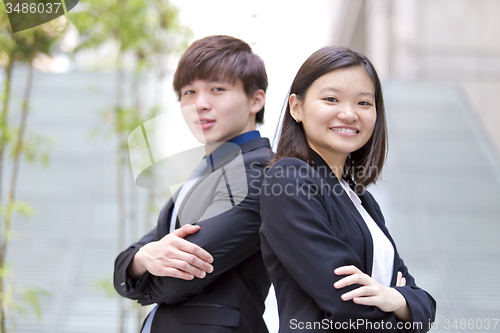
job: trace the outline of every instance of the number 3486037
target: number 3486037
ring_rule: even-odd
[[[7,13],[13,13],[11,12],[22,13],[51,13],[53,12],[58,13],[59,8],[60,10],[61,3],[37,3],[39,4],[31,3],[32,4],[25,3],[21,3],[23,4],[18,3],[14,5],[11,3],[5,3]]]
[[[494,330],[498,328],[499,319],[444,319],[441,323],[437,320],[429,326],[435,329],[439,328],[443,328],[447,330],[449,329],[474,330]]]

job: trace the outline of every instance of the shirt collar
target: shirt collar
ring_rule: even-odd
[[[340,181],[340,183],[352,201],[361,204],[361,200],[358,196],[350,187],[346,180],[342,178]]]
[[[241,134],[232,138],[224,143],[213,151],[208,157],[205,155],[202,162],[193,172],[193,177],[199,177],[208,172],[212,172],[225,162],[225,160],[231,159],[235,157],[239,154],[241,154],[241,150],[236,148],[249,141],[261,137],[260,132],[256,130],[252,130]]]
[[[246,132],[239,135],[227,141],[228,142],[236,144],[239,146],[246,142],[256,138],[260,138],[260,132],[256,130],[253,130]]]

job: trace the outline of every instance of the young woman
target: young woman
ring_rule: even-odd
[[[261,187],[261,211],[262,223],[260,231],[264,261],[275,287],[280,318],[280,333],[301,331],[384,332],[427,332],[435,317],[436,302],[428,293],[418,287],[404,264],[388,231],[378,204],[365,188],[376,181],[385,162],[387,145],[387,130],[381,85],[374,67],[365,56],[349,49],[337,47],[325,47],[311,55],[298,71],[291,88],[276,155]]]

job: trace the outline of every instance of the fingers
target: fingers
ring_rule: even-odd
[[[355,297],[357,298],[353,298],[353,302],[357,304],[369,306],[377,306],[378,302],[376,297]]]
[[[368,296],[359,296],[355,295],[352,299],[354,303],[362,305],[375,306],[381,310],[385,312],[392,312],[399,311],[399,309],[406,307],[407,303],[403,295],[394,288],[381,286],[381,288],[375,288],[373,294]],[[367,294],[371,294],[368,290]]]
[[[163,273],[166,274],[172,273],[179,274],[177,271],[188,274],[188,275],[181,274],[184,276],[190,277],[191,275],[200,278],[205,278],[207,271],[201,269],[190,263],[190,262],[194,256],[189,257],[185,257],[180,259],[168,259],[165,267],[164,265]],[[213,268],[210,264],[210,268],[208,269],[209,273],[213,271]],[[180,257],[189,256],[189,255],[180,253]],[[170,275],[164,275],[167,276],[172,276]],[[177,277],[176,275],[172,277]]]
[[[354,284],[368,285],[372,285],[374,281],[371,277],[361,272],[360,273],[356,273],[343,278],[335,283],[334,282],[334,287],[338,289]]]
[[[157,275],[158,276],[165,276],[177,278],[185,280],[192,280],[194,277],[194,275],[182,271],[175,268],[169,267],[165,267],[162,273]]]
[[[157,276],[169,276],[189,280],[195,277],[204,278],[207,273],[212,273],[214,269],[211,263],[213,263],[213,257],[205,250],[199,246],[182,238],[177,235],[170,234],[165,236],[159,241],[149,243],[143,247],[145,259],[144,264],[150,273]],[[181,234],[199,230],[199,227],[190,225],[178,234]]]
[[[204,278],[207,273],[213,273],[213,266],[194,255],[183,251],[173,246],[169,246],[160,250],[157,254],[151,253],[146,265],[148,271],[152,274],[158,276],[166,276],[182,278],[188,280],[189,280],[195,277]]]
[[[177,236],[181,238],[185,238],[187,235],[195,233],[198,231],[199,231],[200,227],[199,225],[195,225],[187,224],[182,227],[178,229],[175,229],[172,233]]]
[[[176,246],[178,249],[195,256],[207,263],[213,263],[213,258],[210,253],[205,250],[199,246],[195,244],[181,238],[174,241]],[[204,267],[199,267],[202,268]]]
[[[353,299],[357,297],[373,296],[376,294],[373,287],[369,286],[363,286],[342,295],[341,296],[342,300],[347,301]]]
[[[353,265],[348,265],[350,266],[341,266],[334,270],[334,273],[337,275],[345,275],[359,273],[363,273],[357,267]]]
[[[406,279],[403,277],[401,272],[399,271],[397,275],[397,279],[396,286],[405,286],[406,284]]]
[[[198,256],[185,252],[179,251],[177,254],[175,259],[177,259],[180,261],[175,267],[185,272],[190,273],[200,278],[204,278],[206,275],[206,273],[213,273],[213,266],[197,257]]]
[[[338,289],[355,284],[363,285],[340,296],[343,301],[352,301],[357,304],[377,307],[384,312],[392,312],[400,308],[403,303],[406,305],[404,298],[395,288],[392,288],[383,286],[371,277],[359,270],[356,266],[351,265],[339,267],[333,272],[337,275],[348,275],[335,283],[334,282],[334,287]],[[406,279],[403,277],[401,272],[398,272],[396,282],[396,286],[406,286]],[[400,302],[402,298],[404,302]]]

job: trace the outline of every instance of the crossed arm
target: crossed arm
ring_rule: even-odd
[[[187,280],[192,280],[195,276],[199,278],[204,278],[207,273],[213,273],[213,257],[205,250],[199,246],[184,239],[187,235],[196,233],[201,226],[188,224],[157,241],[153,241],[142,246],[136,253],[132,261],[127,269],[127,275],[133,278],[137,278],[148,272],[156,276],[172,277]]]
[[[396,287],[384,287],[360,270],[361,260],[348,244],[339,239],[329,220],[325,207],[325,201],[320,195],[308,196],[306,192],[292,191],[295,195],[270,195],[262,198],[261,210],[262,214],[262,223],[261,234],[267,241],[272,251],[294,281],[311,297],[324,313],[325,318],[337,321],[345,321],[363,319],[370,322],[391,322],[395,332],[398,321],[418,321],[426,324],[434,320],[435,310],[435,300],[423,290],[417,287],[402,260],[397,255],[395,264],[402,277]],[[271,168],[264,182],[262,193],[266,192],[265,187],[281,186],[283,188],[289,184],[293,184],[298,188],[311,186],[313,180],[299,177],[292,179],[273,177]],[[422,332],[427,331],[425,324]],[[404,276],[405,282],[404,286],[402,280]]]
[[[250,191],[244,200],[232,208],[220,214],[204,220],[195,225],[187,225],[161,238],[157,237],[157,227],[119,255],[115,262],[115,274],[114,279],[115,289],[123,296],[137,300],[143,305],[155,303],[164,303],[171,304],[180,302],[202,291],[222,274],[260,250],[260,240],[258,231],[260,226],[259,195]],[[229,200],[225,182],[221,181],[214,196],[212,204],[206,211],[216,210],[218,205]],[[252,179],[261,179],[264,174],[257,169],[249,168],[246,175]],[[168,212],[164,208],[160,214],[158,223],[167,223]]]

